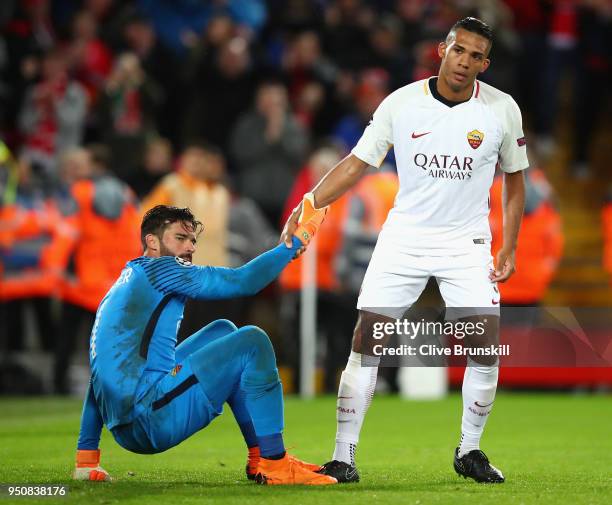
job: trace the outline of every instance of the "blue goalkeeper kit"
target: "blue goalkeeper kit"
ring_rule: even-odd
[[[99,305],[91,335],[90,346],[91,381],[84,405],[78,449],[94,449],[98,447],[102,425],[106,425],[120,445],[133,452],[154,453],[168,449],[202,428],[221,413],[223,404],[229,402],[249,446],[268,438],[267,451],[284,448],[275,441],[283,426],[282,391],[272,346],[266,334],[254,326],[239,328],[225,320],[216,321],[192,335],[178,346],[176,336],[182,319],[185,302],[189,299],[222,299],[252,295],[274,280],[295,254],[301,244],[295,237],[291,250],[282,244],[237,269],[196,266],[177,257],[141,257],[128,262],[118,279]]]

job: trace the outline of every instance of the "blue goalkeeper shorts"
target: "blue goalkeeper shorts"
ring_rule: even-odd
[[[217,320],[190,336],[176,348],[176,366],[171,372],[161,377],[135,406],[136,417],[132,423],[114,427],[111,431],[118,444],[131,452],[149,454],[162,452],[178,444],[206,426],[216,417],[222,413],[223,405],[240,388],[240,379],[246,363],[251,357],[252,347],[269,340],[264,331],[254,326],[246,326],[239,329],[229,320]],[[276,361],[273,352],[270,359]]]

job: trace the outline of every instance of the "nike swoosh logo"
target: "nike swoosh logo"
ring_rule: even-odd
[[[412,138],[415,139],[426,135],[431,133],[432,132],[428,132],[417,134],[414,131],[412,134]]]
[[[347,469],[346,472],[346,477],[347,481],[350,481],[354,476],[357,472],[356,468],[354,469]]]
[[[484,408],[485,408],[493,404],[495,402],[488,403],[490,404],[482,405],[477,401],[475,401],[474,404],[479,407]]]
[[[351,399],[354,397],[339,396],[336,398],[341,399]]]
[[[351,420],[337,420],[338,423],[346,423],[351,422]]]
[[[491,301],[493,305],[499,305],[500,302],[499,301],[495,301],[493,298]]]

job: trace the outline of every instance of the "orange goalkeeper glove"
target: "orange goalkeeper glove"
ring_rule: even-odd
[[[85,481],[110,481],[111,479],[110,475],[103,468],[99,466],[100,460],[100,449],[95,450],[77,450],[75,469],[73,473],[73,479]]]
[[[298,226],[294,234],[302,243],[305,246],[307,246],[324,220],[330,206],[326,206],[320,209],[315,208],[314,201],[314,197],[313,193],[305,193],[302,203],[302,209],[298,221]]]

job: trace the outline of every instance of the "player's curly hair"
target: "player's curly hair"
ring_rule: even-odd
[[[144,249],[146,249],[146,244],[145,237],[149,234],[154,234],[161,240],[164,230],[170,225],[175,222],[180,222],[185,223],[192,228],[197,237],[203,230],[203,224],[197,220],[189,208],[182,208],[164,205],[157,205],[145,213],[141,225],[141,241]]]

